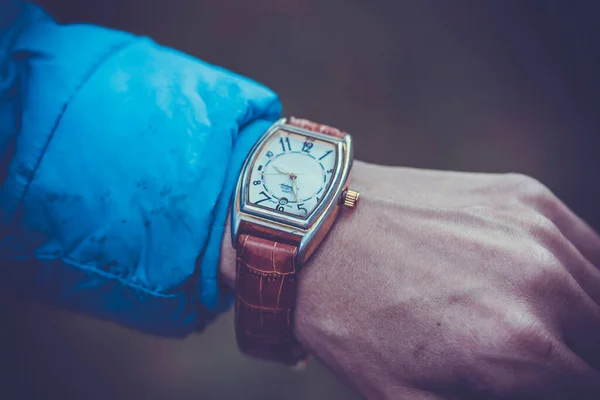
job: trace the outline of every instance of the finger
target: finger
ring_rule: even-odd
[[[544,270],[535,289],[530,288],[540,295],[549,304],[553,304],[560,310],[570,310],[579,306],[585,297],[596,306],[600,306],[600,270],[595,266],[582,254],[577,246],[566,238],[562,231],[549,218],[535,213],[526,219],[534,220],[526,229],[544,251],[539,253],[543,263],[549,268],[553,264],[557,267]],[[595,332],[600,341],[600,331]]]
[[[494,367],[495,372],[487,387],[481,388],[470,386],[471,390],[465,391],[465,398],[482,400],[507,399],[521,400],[540,399],[548,400],[583,399],[598,399],[600,395],[600,374],[592,368],[558,339],[548,339],[553,344],[543,353],[535,353],[529,354],[526,349],[521,354],[515,353],[514,357],[508,357],[504,355],[486,357],[485,361]]]
[[[567,239],[575,245],[584,257],[588,259],[595,267],[600,268],[600,235],[559,199],[555,199],[555,201],[545,207],[548,208],[547,212],[549,217],[554,217],[553,221]]]
[[[582,294],[581,299],[581,303],[572,307],[563,317],[562,328],[563,340],[568,347],[594,370],[600,371],[600,307],[587,296]]]
[[[564,270],[564,274],[556,274],[540,281],[536,291],[545,301],[544,309],[554,309],[552,313],[558,317],[561,331],[565,344],[579,357],[595,370],[600,371],[600,270],[593,265],[579,250],[574,244],[566,239],[562,232],[547,218],[544,223],[539,224],[536,232],[531,232],[541,241],[542,245],[552,253]]]
[[[568,399],[579,400],[591,400],[600,398],[600,374],[589,366],[585,361],[565,346],[564,348],[559,348],[558,351],[562,353],[561,361],[554,364],[549,364],[542,366],[543,372],[537,383],[539,390],[522,390],[522,395],[517,398],[524,399],[537,398],[531,394],[538,393],[544,393],[542,398],[560,400]]]
[[[586,294],[598,305],[600,305],[600,269],[596,268],[590,261],[581,251],[581,245],[578,246],[566,236],[563,230],[551,219],[547,219],[545,223],[541,224],[537,232],[533,232],[546,248],[551,251],[561,264]]]
[[[527,293],[540,300],[536,307],[540,311],[539,316],[557,329],[567,346],[579,357],[596,370],[600,370],[600,270],[592,264],[549,218],[531,210],[531,214],[519,213],[521,217],[525,216],[525,228],[540,246],[539,257],[544,266],[534,279],[528,281]]]
[[[559,199],[553,195],[551,191],[541,184],[533,184],[528,186],[523,197],[523,201],[531,206],[552,221],[567,239],[578,249],[580,253],[592,263],[595,267],[600,269],[600,235]]]
[[[563,329],[564,341],[571,350],[596,370],[600,372],[600,270],[589,261],[574,244],[565,240],[560,242],[563,247],[563,251],[560,250],[560,244],[556,243],[558,251],[555,253],[564,267],[574,279],[571,283],[575,295],[567,303],[562,305],[565,310]]]

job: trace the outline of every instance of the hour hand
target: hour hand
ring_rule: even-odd
[[[278,172],[282,174],[291,175],[290,173],[274,165],[273,164],[273,168],[278,171]]]
[[[301,173],[289,172],[285,170],[274,165],[273,164],[273,168],[278,171],[278,174],[282,174],[292,176],[305,175],[308,173]],[[263,174],[266,175],[271,175],[273,174],[265,173]]]

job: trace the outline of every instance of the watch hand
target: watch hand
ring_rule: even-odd
[[[261,173],[261,175],[291,175],[293,174],[285,173]],[[306,175],[309,173],[296,173],[292,175]],[[321,174],[319,173],[311,173],[314,174]]]
[[[276,170],[281,174],[291,175],[290,173],[274,165],[273,164],[273,168]]]
[[[274,165],[272,165],[273,168],[279,172],[277,173],[263,173],[263,175],[274,175],[283,174],[291,176],[294,175],[305,175],[309,173],[297,173],[289,172],[281,168]],[[320,172],[314,172],[311,174],[316,174]]]
[[[292,178],[292,176],[290,176],[292,183],[292,191],[294,195],[296,202],[297,204],[298,202],[298,196],[297,194],[298,190],[296,182],[296,177],[294,174]]]

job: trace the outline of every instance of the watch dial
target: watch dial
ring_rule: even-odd
[[[263,207],[303,218],[307,218],[315,209],[326,193],[334,173],[337,157],[335,144],[281,130],[271,136],[255,160],[248,184],[248,195],[249,203]]]

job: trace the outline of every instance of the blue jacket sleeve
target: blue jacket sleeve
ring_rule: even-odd
[[[228,306],[227,295],[219,292],[217,275],[220,246],[230,198],[242,164],[251,147],[279,115],[280,107],[276,94],[257,83],[160,45],[146,38],[88,25],[59,25],[33,5],[22,5],[20,15],[1,35],[13,39],[1,41],[0,69],[12,72],[0,92],[0,168],[2,183],[0,190],[0,280],[4,286],[44,301],[155,334],[181,336],[205,325],[213,315]]]

